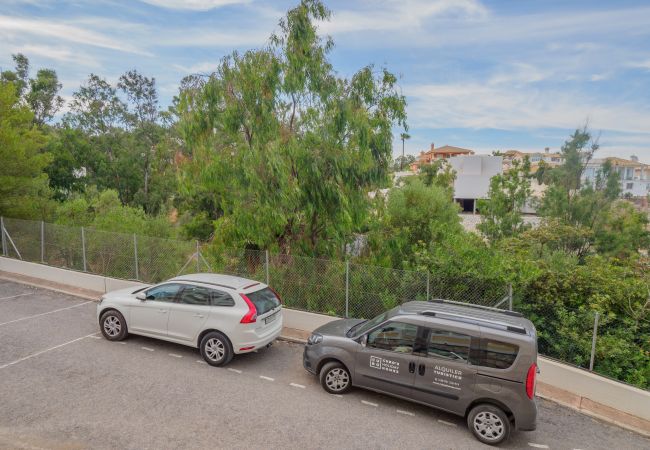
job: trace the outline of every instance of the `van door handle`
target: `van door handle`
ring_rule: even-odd
[[[414,373],[415,371],[415,364],[414,362],[410,362],[409,365],[409,373]]]
[[[425,374],[426,366],[424,364],[420,364],[418,368],[418,371],[419,375],[423,376]]]

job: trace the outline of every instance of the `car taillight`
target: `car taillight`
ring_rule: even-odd
[[[255,306],[249,298],[244,294],[239,294],[247,304],[249,309],[249,310],[243,317],[240,322],[240,323],[244,324],[255,323],[257,318],[257,310]]]
[[[534,398],[535,392],[536,375],[537,371],[537,367],[536,363],[533,363],[528,370],[526,380],[526,393],[530,400]]]
[[[272,291],[280,303],[281,305],[282,303],[282,302],[281,298],[277,292],[272,288],[269,286],[268,288]]]

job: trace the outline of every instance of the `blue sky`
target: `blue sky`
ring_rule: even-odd
[[[511,149],[529,150],[558,149],[572,130],[588,121],[593,131],[600,134],[601,156],[636,156],[650,164],[650,5],[648,1],[400,0],[325,1],[333,13],[332,21],[320,25],[320,31],[333,37],[336,44],[330,58],[340,75],[349,76],[365,64],[384,66],[400,76],[400,86],[407,98],[411,140],[407,142],[407,153],[416,154],[434,142],[436,146],[448,144],[486,152]],[[48,67],[56,70],[63,84],[63,96],[68,99],[92,71],[115,83],[120,74],[133,68],[156,78],[164,107],[177,91],[180,79],[191,72],[209,72],[223,56],[235,49],[243,50],[263,46],[285,12],[297,1],[237,0],[68,0],[2,0],[0,7],[0,68],[12,68],[11,53],[21,52],[29,57],[33,68]],[[401,153],[401,142],[395,140],[395,154]]]

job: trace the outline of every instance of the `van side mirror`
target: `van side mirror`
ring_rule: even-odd
[[[368,334],[364,335],[360,338],[359,343],[360,343],[362,347],[366,347],[367,341],[367,335]]]
[[[140,292],[136,294],[136,299],[143,301],[146,300],[146,294],[144,292]]]

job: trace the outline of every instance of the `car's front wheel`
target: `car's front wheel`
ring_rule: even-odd
[[[468,426],[478,440],[489,445],[496,445],[506,440],[509,436],[511,429],[510,420],[502,409],[496,406],[488,404],[482,404],[473,408],[470,412],[467,419]]]
[[[331,394],[342,394],[348,392],[352,386],[350,373],[344,365],[338,362],[331,362],[324,365],[320,372],[320,382],[325,391]]]
[[[100,320],[100,326],[102,334],[107,340],[114,341],[119,341],[124,339],[128,334],[126,322],[121,313],[115,310],[111,310],[102,314]]]
[[[233,351],[231,343],[226,336],[219,332],[208,332],[202,339],[200,343],[200,351],[205,361],[212,366],[222,366],[230,362],[233,356]]]

